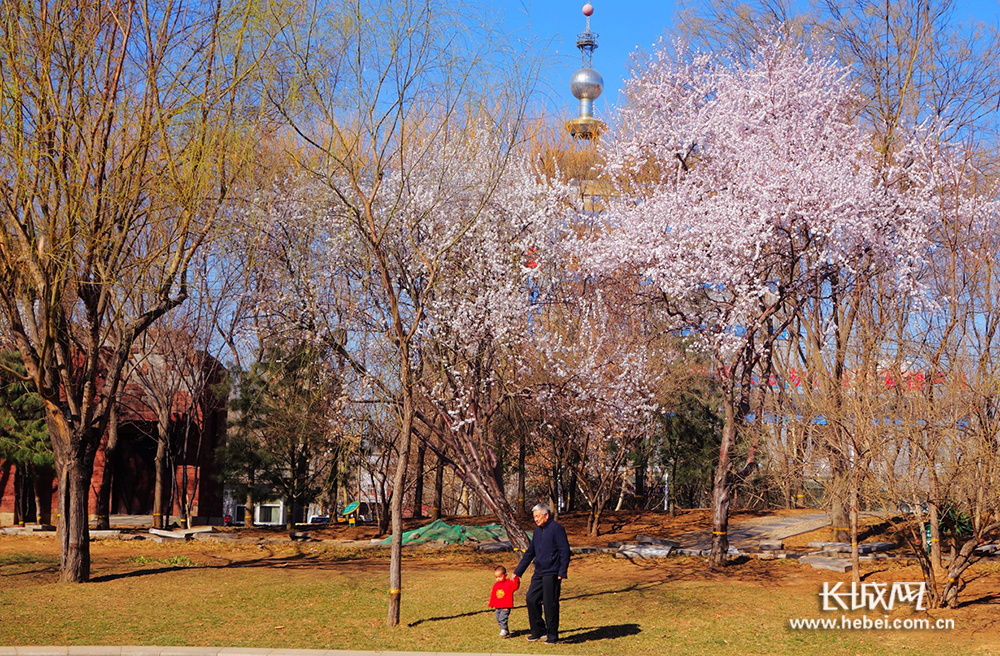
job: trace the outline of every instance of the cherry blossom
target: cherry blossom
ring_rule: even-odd
[[[420,433],[493,510],[523,548],[528,546],[494,474],[497,456],[488,428],[495,412],[506,400],[523,393],[524,349],[535,311],[536,281],[556,252],[559,229],[571,207],[568,187],[538,175],[526,154],[517,150],[492,126],[474,125],[426,140],[415,139],[404,145],[395,165],[367,178],[336,171],[296,172],[264,193],[248,216],[249,234],[263,234],[267,273],[257,303],[272,328],[330,345],[348,362],[342,373],[357,380],[347,385],[357,413],[366,413],[371,403],[399,405],[400,366],[410,366],[420,395],[417,416]],[[404,363],[399,358],[395,311],[414,345]]]
[[[843,280],[857,280],[880,271],[895,279],[898,293],[916,292],[915,274],[926,260],[928,227],[938,212],[934,191],[940,177],[933,158],[921,157],[934,141],[934,129],[911,129],[912,143],[901,143],[894,161],[882,160],[853,116],[859,101],[847,69],[828,59],[810,60],[800,45],[779,38],[765,45],[742,64],[717,55],[686,50],[682,44],[660,48],[625,86],[630,104],[621,110],[603,147],[608,173],[617,183],[618,197],[610,200],[597,235],[577,244],[582,257],[593,273],[608,276],[632,275],[643,282],[677,329],[713,355],[724,388],[726,420],[715,483],[713,561],[724,561],[730,483],[729,452],[735,443],[737,426],[749,412],[750,382],[754,373],[767,365],[774,342],[801,303],[822,296],[824,282],[833,271]],[[746,466],[754,464],[752,447]]]

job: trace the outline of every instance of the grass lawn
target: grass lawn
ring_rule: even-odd
[[[655,654],[1000,654],[1000,598],[996,593],[1000,572],[995,564],[980,564],[962,596],[963,608],[914,614],[911,608],[894,611],[889,617],[953,618],[956,629],[941,631],[790,630],[789,618],[841,617],[821,610],[818,594],[823,582],[849,581],[849,575],[821,572],[794,562],[751,560],[711,573],[703,559],[680,557],[636,563],[600,555],[575,557],[563,589],[561,644],[557,648],[525,642],[527,620],[520,589],[510,623],[515,638],[500,641],[492,611],[486,609],[494,563],[516,565],[511,553],[488,559],[460,546],[443,549],[409,548],[404,561],[403,626],[385,628],[388,570],[385,550],[345,548],[324,543],[237,545],[197,542],[165,546],[145,541],[92,543],[92,583],[77,585],[57,584],[58,548],[53,538],[0,536],[0,645],[168,645],[330,649],[581,654],[600,656]],[[919,581],[915,567],[866,571],[868,581]]]

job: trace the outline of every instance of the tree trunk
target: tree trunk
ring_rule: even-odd
[[[60,582],[85,582],[89,580],[90,568],[89,527],[89,494],[95,456],[100,440],[95,431],[88,429],[79,433],[74,430],[61,410],[47,404],[46,419],[51,441],[58,484],[56,508],[57,535],[60,542]]]
[[[567,512],[574,511],[577,509],[577,472],[575,468],[570,470],[569,480],[567,481],[566,488],[564,492],[566,499],[566,508]]]
[[[801,448],[800,444],[805,442],[805,434],[800,435],[799,429],[791,428],[792,444],[792,456],[789,470],[791,474],[790,478],[791,504],[791,508],[801,508],[805,507],[804,472],[803,474],[804,463],[800,453]]]
[[[859,584],[861,583],[860,572],[859,547],[858,540],[858,481],[852,481],[852,487],[850,497],[850,523],[851,545],[852,581]]]
[[[725,410],[725,420],[718,461],[713,480],[712,507],[712,543],[710,561],[711,566],[725,566],[729,546],[728,539],[728,515],[731,497],[730,452],[735,443],[736,426],[735,405],[731,394],[726,394],[724,402]]]
[[[383,489],[382,500],[377,504],[378,514],[378,536],[380,537],[390,532],[391,518],[391,509],[392,495],[387,493]]]
[[[627,483],[626,479],[627,473],[623,471],[621,478],[619,492],[619,496],[618,500],[616,504],[615,511],[620,511],[623,507],[625,503],[625,499],[627,495]]]
[[[477,495],[497,518],[499,522],[504,528],[515,552],[524,552],[529,545],[528,536],[518,522],[512,509],[507,502],[505,497],[501,496],[498,489],[485,489]],[[476,481],[476,487],[485,487],[482,481]]]
[[[845,503],[845,496],[849,496],[850,491],[842,488],[846,479],[845,475],[846,469],[839,451],[835,451],[832,455],[833,467],[832,475],[834,488],[831,500],[831,541],[841,543],[850,541],[850,532],[849,503]]]
[[[180,468],[181,480],[176,484],[177,490],[176,499],[177,499],[183,527],[189,529],[192,525],[191,509],[192,505],[191,498],[187,491],[190,483],[188,466],[184,463],[185,459],[182,459]]]
[[[928,504],[929,508],[930,550],[931,565],[936,575],[941,573],[943,569],[942,557],[940,539],[940,525],[939,508],[936,502],[937,497],[936,490],[936,481],[934,476],[931,476],[931,493],[932,497]]]
[[[51,482],[47,480],[47,477],[36,476],[34,479],[34,489],[36,512],[39,524],[51,524]],[[43,484],[48,486],[43,490]]]
[[[169,511],[165,508],[170,495],[165,488],[171,479],[167,474],[167,451],[169,435],[169,420],[161,416],[157,424],[157,449],[154,464],[155,476],[153,509],[152,514],[152,528],[163,529],[169,522]]]
[[[591,508],[590,515],[588,522],[588,535],[591,537],[598,537],[599,535],[601,512],[600,504],[597,504]]]
[[[254,513],[255,511],[253,494],[252,491],[248,491],[245,503],[245,507],[244,528],[250,528],[254,526]],[[250,479],[250,490],[253,490],[253,479]]]
[[[484,474],[481,470],[469,462],[463,462],[458,469],[462,472],[464,487],[480,501],[497,519],[504,528],[515,551],[525,551],[530,544],[527,535],[518,522],[513,509],[506,499],[502,485],[502,480],[497,480],[497,469],[493,468]],[[493,454],[483,454],[489,457]]]
[[[958,604],[958,596],[961,586],[961,577],[967,569],[981,559],[981,555],[976,554],[975,549],[986,542],[985,537],[991,535],[1000,528],[1000,522],[993,523],[981,530],[980,535],[965,542],[951,563],[948,569],[946,583],[938,603],[939,608],[956,608]]]
[[[436,464],[435,471],[435,476],[434,493],[431,512],[431,519],[436,520],[440,519],[442,515],[444,470],[445,464],[443,458],[439,457]]]
[[[515,511],[518,517],[527,517],[526,500],[526,468],[525,464],[526,458],[526,437],[522,432],[518,450],[518,473],[517,502],[515,505]]]
[[[402,514],[405,480],[411,442],[411,434],[413,426],[412,390],[407,366],[409,359],[406,349],[402,350],[401,359],[404,364],[402,377],[403,399],[402,404],[399,453],[396,470],[394,475],[391,508],[391,520],[392,526],[389,573],[389,600],[386,625],[391,628],[400,624],[401,606],[401,559],[403,524]]]
[[[647,459],[642,457],[634,469],[634,476],[635,480],[634,487],[634,508],[637,510],[642,510],[645,508],[646,488],[646,477]]]
[[[498,512],[494,511],[505,530],[515,552],[523,553],[529,545],[529,540],[527,534],[517,520],[511,508],[506,512]]]
[[[113,475],[119,435],[119,419],[116,405],[112,404],[109,414],[109,419],[107,431],[107,439],[104,451],[104,466],[98,493],[96,530],[110,530],[110,516],[111,494],[113,482]]]
[[[14,525],[23,527],[25,523],[26,500],[24,490],[24,483],[25,477],[23,465],[16,465],[14,472]]]
[[[89,582],[90,555],[89,542],[89,492],[93,461],[87,462],[87,458],[76,456],[59,466],[58,517],[58,533],[61,545],[60,582]]]
[[[675,489],[678,465],[677,459],[675,456],[671,461],[671,472],[669,478],[664,483],[664,492],[667,508],[672,518],[676,513]]]
[[[415,477],[415,483],[412,513],[412,518],[422,518],[424,477],[424,466],[427,447],[425,442],[421,440],[418,445],[417,453]]]
[[[458,506],[460,511],[459,513],[467,516],[471,514],[469,494],[468,486],[463,483],[461,489]]]
[[[559,512],[560,488],[560,478],[559,474],[560,468],[560,462],[558,453],[556,453],[550,474],[549,489],[549,503],[552,519],[558,519]]]
[[[179,459],[180,465],[181,479],[178,483],[178,492],[177,497],[184,528],[191,528],[193,520],[192,515],[193,501],[197,495],[200,484],[200,468],[197,463],[201,463],[201,452],[203,444],[204,430],[204,422],[201,430],[196,431],[198,437],[193,460],[197,466],[190,473],[188,468],[189,456],[188,451],[192,430],[192,418],[189,412],[185,417],[185,427],[183,439],[183,448]]]
[[[336,523],[336,519],[338,510],[337,505],[338,498],[340,491],[340,482],[342,461],[339,454],[331,468],[331,474],[327,481],[326,506],[324,514],[329,514],[331,523]]]

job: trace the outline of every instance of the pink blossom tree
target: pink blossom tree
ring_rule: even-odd
[[[828,274],[835,270],[857,275],[877,270],[889,272],[899,293],[913,292],[912,274],[922,262],[927,222],[934,212],[931,194],[934,178],[906,157],[899,157],[900,165],[879,163],[868,136],[850,119],[858,102],[848,72],[831,60],[809,60],[801,46],[776,38],[738,64],[712,54],[661,47],[627,83],[628,106],[621,110],[611,135],[603,144],[608,170],[617,182],[619,196],[610,202],[597,237],[580,244],[589,266],[598,273],[633,276],[643,282],[677,330],[690,334],[712,356],[723,394],[724,426],[713,484],[713,565],[724,564],[728,548],[727,527],[731,491],[735,478],[754,468],[756,444],[751,443],[741,468],[731,462],[739,428],[750,412],[751,381],[769,364],[774,344],[805,299],[822,298]]]
[[[517,399],[533,395],[533,382],[530,376],[530,345],[538,326],[539,274],[550,268],[558,250],[559,226],[573,210],[567,201],[569,188],[538,173],[523,152],[513,156],[476,222],[442,259],[439,285],[428,295],[424,328],[420,337],[426,369],[421,387],[430,411],[419,413],[428,434],[438,437],[427,444],[451,465],[460,479],[474,490],[503,526],[515,548],[524,550],[529,542],[507,497],[504,482],[502,435],[494,431],[503,408]],[[471,167],[463,171],[464,181],[455,180],[455,189],[471,188],[477,175]]]
[[[536,336],[535,345],[537,349],[536,376],[542,383],[535,397],[542,420],[536,431],[540,436],[546,435],[566,451],[575,455],[568,463],[589,506],[588,534],[599,536],[601,516],[632,452],[648,433],[657,406],[654,399],[659,376],[651,369],[651,356],[656,350],[645,328],[647,316],[643,309],[622,301],[623,293],[603,293],[591,284],[574,287],[580,294],[574,303],[550,310]]]
[[[545,256],[540,246],[571,207],[564,201],[565,190],[536,173],[529,157],[516,145],[517,126],[501,129],[474,115],[454,115],[434,126],[434,116],[421,117],[431,127],[408,134],[372,175],[364,175],[337,164],[317,164],[314,171],[297,170],[260,194],[246,215],[247,230],[264,236],[260,276],[268,281],[255,304],[273,328],[329,346],[345,377],[345,404],[362,415],[375,405],[396,421],[396,465],[391,484],[393,551],[390,562],[390,624],[398,623],[403,494],[412,436],[425,439],[498,516],[516,544],[527,547],[527,539],[504,496],[490,427],[499,408],[523,388],[518,346],[528,335],[532,305],[528,250],[536,266]]]

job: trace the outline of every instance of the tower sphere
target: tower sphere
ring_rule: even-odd
[[[570,89],[575,98],[582,100],[585,99],[593,100],[599,97],[603,90],[603,78],[597,71],[591,68],[582,68],[574,73],[570,81]]]
[[[590,17],[594,12],[594,8],[589,2],[583,6],[582,11],[585,16]]]

